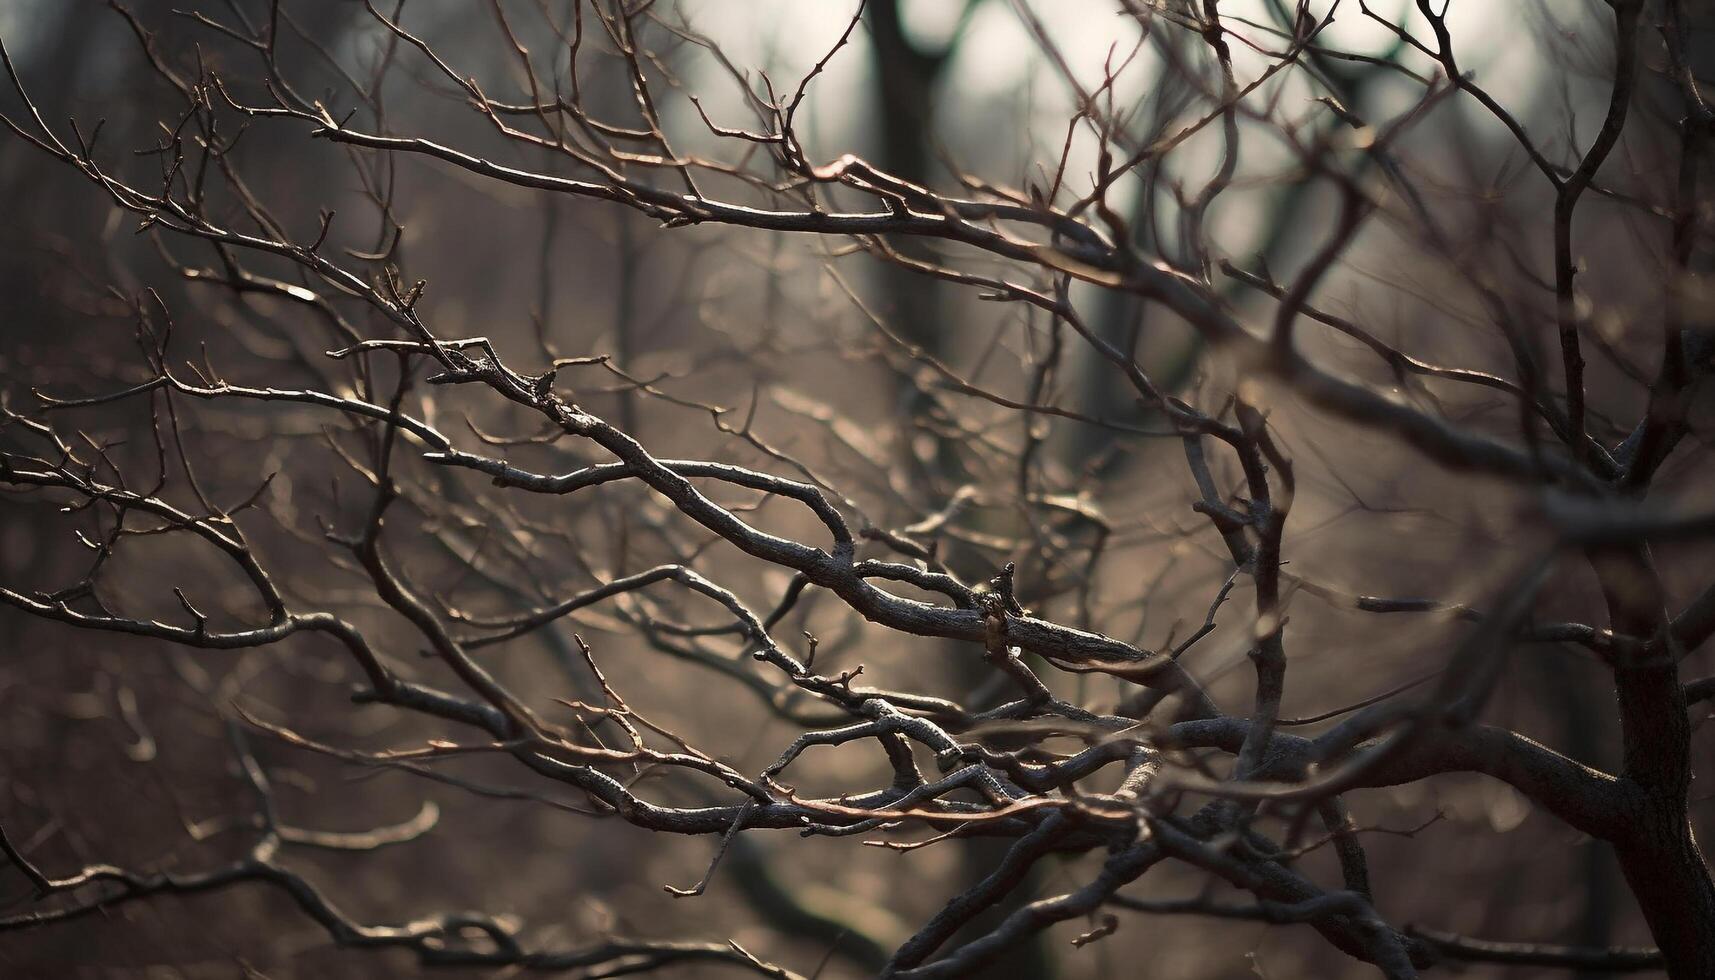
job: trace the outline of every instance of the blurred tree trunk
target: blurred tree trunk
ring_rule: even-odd
[[[901,0],[874,0],[865,7],[876,61],[873,74],[882,150],[881,167],[889,172],[923,186],[932,186],[935,161],[932,140],[938,80],[956,52],[957,33],[942,46],[927,49],[909,37],[902,19]],[[953,323],[949,322],[939,281],[893,264],[883,263],[882,282],[891,321],[904,338],[940,360],[948,354]],[[987,969],[986,975],[1000,980],[1029,980],[1054,976],[1053,961],[1039,932]],[[962,891],[980,882],[1001,863],[1014,841],[1003,838],[978,837],[962,842],[962,871],[954,889]],[[924,466],[907,439],[901,447],[916,482],[926,490],[959,477],[957,447],[937,438],[932,457]],[[952,942],[956,944],[988,933],[1013,911],[1035,898],[1038,874],[1033,872],[1001,902],[974,917]],[[960,644],[943,642],[958,695],[986,688],[992,672],[985,661]],[[915,388],[906,384],[899,392],[898,409],[904,418],[917,417],[928,409],[927,399]],[[923,238],[909,236],[890,241],[890,245],[911,258],[932,260],[935,247]],[[955,568],[968,572],[973,558],[948,552],[942,555]],[[970,0],[968,10],[981,0]]]

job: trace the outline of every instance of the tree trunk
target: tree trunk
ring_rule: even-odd
[[[1618,830],[1614,843],[1625,877],[1642,910],[1673,980],[1707,980],[1715,977],[1715,888],[1690,824],[1687,804],[1690,786],[1690,728],[1675,646],[1667,641],[1667,617],[1663,600],[1665,594],[1647,545],[1593,551],[1589,556],[1601,587],[1615,634],[1635,641],[1618,646],[1613,655],[1614,680],[1623,739],[1624,777],[1637,792],[1635,810]]]
[[[1662,800],[1662,806],[1649,806],[1632,825],[1637,828],[1627,841],[1616,842],[1616,849],[1625,877],[1642,910],[1654,938],[1664,956],[1667,973],[1672,980],[1707,980],[1715,977],[1715,889],[1683,806]]]

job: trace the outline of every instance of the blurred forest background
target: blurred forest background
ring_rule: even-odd
[[[1059,401],[1115,428],[1041,415],[1025,422],[955,388],[952,374],[996,391],[1026,392],[1045,341],[1038,315],[846,250],[841,240],[708,226],[671,230],[627,208],[488,182],[420,158],[363,158],[291,126],[257,123],[243,137],[249,187],[308,240],[322,210],[365,216],[337,224],[329,248],[385,246],[358,174],[386,183],[401,231],[396,259],[444,336],[485,336],[520,362],[608,353],[612,364],[563,367],[559,382],[662,458],[715,458],[794,475],[757,442],[800,460],[877,528],[931,524],[949,565],[976,582],[1017,561],[1021,590],[1052,582],[1100,536],[1094,588],[1042,589],[1026,606],[1152,648],[1196,630],[1231,565],[1201,516],[1180,444],[1083,345],[1066,352]],[[272,781],[284,823],[318,833],[393,829],[402,842],[355,854],[304,845],[290,859],[355,919],[380,923],[451,907],[514,915],[546,943],[604,934],[725,941],[823,978],[862,976],[1004,852],[982,842],[901,852],[783,831],[741,835],[700,898],[669,895],[701,878],[718,843],[565,812],[577,794],[493,799],[389,769],[351,765],[250,732],[240,737]],[[70,629],[0,606],[0,815],[14,842],[45,869],[99,862],[190,870],[245,848],[251,792],[237,773],[229,705],[326,743],[380,747],[433,737],[437,726],[389,708],[348,704],[357,669],[308,638],[227,654]],[[1097,0],[872,0],[862,25],[808,91],[798,128],[814,161],[852,153],[932,188],[955,188],[960,172],[1017,188],[1052,177],[1075,96],[1137,43],[1137,25]],[[250,385],[311,385],[331,341],[288,303],[187,280],[216,257],[197,243],[143,232],[80,175],[16,138],[0,139],[0,387],[12,402],[110,391],[139,381],[136,296],[153,288],[172,317],[175,351]],[[1379,893],[1391,922],[1586,945],[1651,943],[1612,856],[1498,782],[1464,774],[1352,795]],[[1516,486],[1438,469],[1407,447],[1279,401],[1269,420],[1298,463],[1286,571],[1325,589],[1482,603],[1521,551],[1549,538]],[[619,490],[505,502],[513,546],[500,547],[488,482],[423,468],[396,514],[416,585],[489,616],[564,594],[557,584],[639,571],[672,541],[662,499]],[[96,918],[0,936],[0,975],[358,977],[413,970],[408,954],[345,951],[278,893],[258,888],[131,903]],[[237,502],[275,474],[246,531],[291,595],[347,612],[373,637],[410,652],[423,644],[400,619],[356,603],[361,577],[319,545],[319,521],[350,524],[365,502],[325,417],[198,402],[176,420],[205,494]],[[1597,311],[1589,354],[1591,431],[1611,443],[1643,408],[1659,330],[1664,221],[1625,200],[1667,186],[1677,165],[1677,92],[1646,73],[1624,138],[1579,219],[1580,283]],[[595,607],[483,656],[533,699],[598,697],[570,636],[575,628],[634,707],[748,773],[772,761],[797,728],[762,709],[767,693],[671,652],[704,640],[641,630],[667,597]],[[1394,145],[1469,267],[1488,270],[1524,320],[1552,315],[1548,189],[1501,125],[1467,99],[1440,101]],[[1611,78],[1611,17],[1597,0],[1502,3],[1455,0],[1448,16],[1462,64],[1546,147],[1583,146],[1600,122]],[[180,111],[120,15],[86,0],[0,3],[0,34],[49,125],[102,120],[107,154],[152,145]],[[993,975],[1160,978],[1369,976],[1306,928],[1183,917],[1133,917],[1106,940],[1073,950],[1066,927],[1023,949]],[[1431,260],[1397,224],[1368,224],[1318,290],[1321,308],[1359,318],[1421,356],[1506,374],[1512,356],[1456,268]],[[1292,150],[1257,126],[1207,224],[1214,281],[1240,316],[1272,317],[1272,305],[1219,263],[1291,280],[1339,217],[1335,190],[1293,177]],[[1371,617],[1304,587],[1294,598],[1288,719],[1344,706],[1431,672],[1462,627],[1455,616]],[[1517,650],[1486,715],[1597,767],[1619,765],[1610,680],[1586,650],[1546,642]],[[866,682],[992,705],[1002,697],[990,671],[956,644],[876,630],[830,597],[809,595],[774,631],[816,634],[824,670],[863,665]],[[830,0],[661,0],[658,17],[695,26],[731,60],[789,91],[836,42],[854,5]],[[180,617],[175,584],[213,616],[243,616],[242,583],[206,552],[170,540],[116,555],[101,601],[130,615]],[[1070,299],[1176,392],[1216,402],[1234,383],[1186,326],[1161,310],[1078,284]],[[404,57],[384,88],[390,125],[525,168],[559,166],[503,141],[422,60]],[[1317,63],[1354,118],[1389,118],[1422,97],[1422,86],[1377,63],[1434,67],[1351,8],[1328,29],[1329,45],[1369,57]],[[78,579],[90,559],[54,500],[0,495],[0,582],[45,591]],[[489,4],[410,0],[403,21],[502,99],[523,99],[516,59]],[[1175,255],[1186,199],[1221,162],[1213,127],[1113,195],[1143,250]],[[293,77],[339,91],[339,72],[364,73],[384,38],[361,3],[286,3],[302,34],[279,53]],[[1189,32],[1159,28],[1121,73],[1110,97],[1139,121],[1195,118],[1208,104],[1174,75],[1208,55]],[[160,49],[254,84],[245,53],[185,11],[232,21],[218,0],[133,0]],[[743,100],[709,49],[652,23],[650,44],[717,123],[745,119]],[[1249,704],[1251,631],[1241,623],[1205,638],[1185,662],[1219,700]],[[526,438],[533,428],[515,409],[450,389],[406,402],[444,430]],[[766,611],[789,579],[726,545],[679,541],[711,576]],[[156,451],[142,414],[95,409],[64,421],[145,471]],[[887,781],[883,759],[856,746],[831,750],[799,788],[809,792]],[[1708,503],[1707,444],[1695,433],[1656,483],[1659,500]],[[1602,623],[1594,579],[1568,568],[1542,593],[1538,616]],[[1313,357],[1386,387],[1389,368],[1348,336],[1304,327]],[[1663,543],[1666,585],[1677,607],[1715,575],[1706,551]],[[732,153],[681,97],[660,107],[681,152]],[[591,58],[583,99],[624,117],[633,95],[616,62]],[[1460,393],[1439,406],[1463,425],[1516,433],[1506,400]],[[1019,900],[1076,888],[1100,856],[1045,860]],[[1312,88],[1288,76],[1274,94],[1281,113],[1335,134],[1347,123],[1314,109]],[[534,4],[505,2],[513,31],[537,53],[558,47]],[[1064,697],[1111,705],[1124,694],[1110,678],[1064,675],[1053,682]],[[1227,0],[1229,23],[1282,26],[1280,3]],[[992,465],[982,447],[1025,440],[1039,458],[1018,473]],[[511,452],[555,473],[583,461],[573,450],[523,444]],[[1199,895],[1205,876],[1185,868],[1158,871],[1151,893]],[[1067,507],[1055,521],[1007,504],[1016,482]],[[1097,160],[1084,139],[1070,141],[1066,181],[1087,188]],[[519,780],[473,758],[445,769],[497,786]],[[1540,968],[1469,965],[1464,977],[1545,976]],[[27,898],[29,882],[0,868],[0,902]],[[1693,824],[1715,832],[1707,795],[1693,788]],[[1403,0],[1369,3],[1422,29]],[[1240,45],[1234,67],[1250,78],[1264,62]],[[1707,741],[1694,742],[1697,774],[1711,772]],[[1715,43],[1702,43],[1700,71],[1715,72]]]

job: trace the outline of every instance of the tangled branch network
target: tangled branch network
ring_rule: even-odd
[[[1457,962],[1715,977],[1715,889],[1696,839],[1694,723],[1715,682],[1690,675],[1715,627],[1705,381],[1713,366],[1710,13],[1684,0],[1590,2],[1577,31],[1540,32],[1558,105],[1514,103],[1465,65],[1459,5],[1302,0],[1090,3],[1088,11],[970,0],[939,39],[887,0],[823,9],[807,66],[746,64],[704,4],[496,0],[471,10],[369,0],[339,13],[305,1],[104,9],[146,84],[98,124],[11,38],[5,160],[44,161],[140,234],[83,254],[106,321],[128,329],[136,354],[116,354],[109,329],[69,366],[6,356],[0,513],[38,514],[59,558],[3,567],[0,604],[50,644],[130,644],[176,665],[169,698],[196,703],[241,791],[220,827],[244,846],[153,863],[68,863],[17,799],[0,805],[12,878],[0,929],[45,936],[107,910],[264,884],[341,946],[406,950],[422,962],[598,976],[714,965],[768,975],[1001,976],[1010,968],[1084,970],[1167,915],[1310,928],[1346,968],[1402,979]],[[749,909],[680,934],[731,928],[733,938],[657,939],[611,921],[569,946],[506,913],[408,913],[380,926],[343,911],[302,852],[439,851],[446,801],[364,832],[310,829],[275,770],[293,759],[394,774],[488,807],[523,801],[619,842],[643,833],[714,841],[706,874],[652,896],[682,912],[736,879]],[[1394,790],[1476,775],[1619,866],[1650,947],[1594,936],[1478,938],[1403,919],[1430,834],[1358,819]],[[1026,52],[1056,114],[1051,142],[979,174],[960,163],[959,125],[930,111],[962,59],[1002,34]],[[792,887],[791,835],[850,851],[893,852],[885,890],[830,914]],[[828,145],[844,123],[827,97],[869,55],[875,72],[877,152]],[[1531,666],[1553,654],[1604,697],[1573,707]],[[119,706],[154,752],[129,680]],[[614,261],[617,293],[575,267]],[[963,869],[949,895],[933,862],[949,853]]]

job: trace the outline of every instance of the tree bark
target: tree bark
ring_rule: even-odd
[[[1641,908],[1653,936],[1664,957],[1668,976],[1674,980],[1705,980],[1715,976],[1715,888],[1689,822],[1684,804],[1663,800],[1645,806],[1626,841],[1616,841],[1616,850],[1626,879]]]
[[[1691,826],[1687,806],[1690,784],[1690,728],[1684,691],[1678,677],[1678,645],[1672,642],[1662,586],[1646,545],[1592,552],[1590,558],[1602,589],[1615,635],[1637,640],[1618,647],[1613,657],[1614,678],[1624,745],[1624,778],[1636,795],[1631,818],[1622,823],[1613,842],[1626,879],[1665,958],[1668,974],[1674,980],[1705,980],[1715,976],[1715,887]]]

